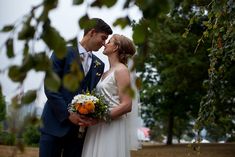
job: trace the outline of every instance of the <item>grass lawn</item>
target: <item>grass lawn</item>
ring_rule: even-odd
[[[169,146],[164,145],[148,144],[146,144],[148,143],[144,144],[142,149],[137,151],[132,151],[131,156],[132,157],[235,157],[235,143],[221,144],[201,144],[197,147],[192,147],[192,145],[184,144],[176,144]],[[0,157],[38,157],[38,148],[27,147],[24,152],[21,152],[14,147],[10,146],[8,146],[0,145]],[[195,150],[195,148],[197,149],[199,148],[199,151]]]

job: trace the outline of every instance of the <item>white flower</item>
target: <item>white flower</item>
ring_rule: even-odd
[[[95,103],[99,101],[100,100],[96,97],[91,95],[90,95],[81,94],[77,95],[73,98],[72,103],[73,104],[78,103],[82,103],[80,104],[87,102],[87,101],[91,101]]]

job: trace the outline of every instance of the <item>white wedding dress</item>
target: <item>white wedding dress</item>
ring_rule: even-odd
[[[97,124],[98,125],[90,126],[88,129],[85,140],[82,155],[82,157],[130,157],[131,141],[130,137],[131,138],[130,134],[135,134],[137,135],[137,130],[133,130],[135,131],[130,133],[130,125],[128,121],[129,121],[128,114],[126,114],[116,119],[109,123],[102,122]],[[116,106],[119,105],[119,100],[118,91],[114,74],[114,71],[112,71],[102,80],[98,83],[97,87],[96,87],[98,91],[102,93],[109,103],[110,109],[111,109]],[[137,137],[138,136],[133,136],[136,137],[136,141],[137,141]]]

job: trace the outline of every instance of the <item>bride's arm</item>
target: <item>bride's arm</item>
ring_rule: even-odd
[[[128,92],[131,87],[130,82],[130,74],[128,68],[121,68],[115,71],[115,77],[117,84],[118,92],[120,100],[120,104],[116,107],[112,109],[110,113],[110,117],[111,119],[115,119],[131,111],[132,107],[132,99],[129,92]]]

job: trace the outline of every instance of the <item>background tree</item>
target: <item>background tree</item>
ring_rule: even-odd
[[[176,12],[176,11],[169,16],[162,16],[156,19],[156,23],[153,28],[150,28],[152,33],[149,37],[149,52],[145,67],[141,68],[142,78],[145,78],[143,82],[144,86],[143,90],[141,93],[141,101],[143,104],[143,113],[146,124],[152,128],[158,125],[163,135],[167,136],[167,144],[172,144],[172,140],[173,136],[179,140],[181,139],[184,134],[193,135],[192,122],[196,119],[198,113],[200,101],[205,91],[202,87],[202,83],[207,77],[207,68],[209,64],[206,51],[206,46],[198,48],[197,53],[194,53],[194,45],[196,45],[198,39],[203,31],[203,27],[200,26],[200,23],[194,25],[194,32],[191,33],[188,38],[183,38],[182,35],[189,22],[189,18],[185,18],[187,15],[181,15],[180,11]],[[154,73],[149,71],[149,69],[156,69],[156,77],[151,77]],[[159,132],[159,130],[154,130],[154,132]]]
[[[5,145],[13,145],[15,141],[15,137],[14,134],[11,133],[5,130],[6,124],[6,107],[7,105],[5,99],[5,95],[4,97],[1,90],[0,92],[0,144]]]
[[[233,0],[225,1],[218,1],[214,0],[202,1],[189,1],[191,0],[180,1],[174,0],[176,1],[166,1],[164,4],[171,7],[172,12],[178,12],[180,16],[190,19],[187,29],[183,35],[184,37],[190,32],[187,37],[189,39],[195,30],[193,26],[201,21],[203,25],[204,29],[201,35],[198,39],[197,43],[192,43],[195,47],[190,50],[195,49],[195,52],[198,53],[200,46],[206,47],[208,51],[203,52],[208,53],[210,64],[206,69],[208,69],[208,79],[204,81],[203,85],[207,91],[200,103],[200,109],[195,128],[198,132],[205,126],[211,127],[211,125],[218,126],[218,124],[228,124],[225,132],[234,138],[234,129],[231,124],[234,126],[234,91],[233,81],[234,53],[234,30],[234,24],[235,4]],[[140,23],[134,30],[134,34],[133,37],[138,44],[139,42],[139,59],[143,66],[144,59],[148,59],[152,52],[151,46],[151,39],[154,28],[157,22],[163,23],[160,21],[155,21],[163,15],[171,16],[171,14],[167,14],[164,9],[159,13],[158,11],[154,11],[150,8],[157,6],[165,7],[152,1],[146,4],[136,1],[137,5],[141,5],[145,22]],[[171,77],[166,79],[173,83],[176,79]],[[226,115],[225,121],[223,115]],[[161,29],[156,32],[161,32]],[[212,43],[209,46],[208,43]],[[168,88],[164,88],[166,91]],[[142,35],[137,35],[142,33]]]
[[[5,97],[2,93],[2,91],[0,91],[0,121],[1,123],[4,119],[5,121],[6,115],[6,104]]]
[[[203,41],[211,39],[212,43],[209,49],[209,54],[210,64],[208,70],[208,80],[205,80],[205,86],[207,89],[207,93],[202,100],[201,103],[199,115],[197,121],[197,127],[201,128],[204,126],[210,127],[216,129],[219,125],[227,123],[222,129],[223,134],[227,133],[231,138],[235,138],[234,131],[235,108],[234,106],[235,102],[234,81],[235,55],[234,50],[235,46],[234,42],[235,38],[234,24],[235,18],[235,2],[232,0],[224,1],[226,0],[220,1],[215,0],[208,3],[203,3],[199,2],[198,4],[201,11],[202,12],[208,11],[207,20],[203,22],[206,28],[201,38],[199,39],[198,44],[203,44]],[[199,16],[195,16],[196,21]]]

